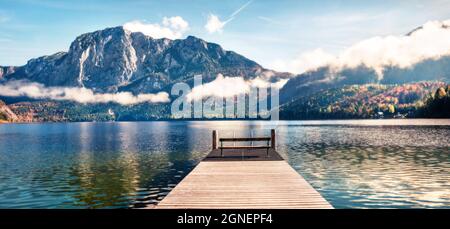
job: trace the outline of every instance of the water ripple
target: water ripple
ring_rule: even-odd
[[[211,130],[218,129],[221,136],[245,136],[251,133],[267,134],[270,128],[277,128],[278,152],[301,174],[336,208],[450,208],[450,202],[450,124],[449,120],[365,121],[346,121],[278,122],[276,126],[269,122],[158,122],[130,123],[88,123],[0,125],[0,208],[139,208],[155,204],[167,195],[195,166],[209,150]]]

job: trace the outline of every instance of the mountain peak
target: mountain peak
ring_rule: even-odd
[[[188,35],[186,38],[186,40],[199,40],[203,41],[203,39],[197,37],[192,35]]]
[[[77,37],[71,44],[68,52],[60,52],[53,55],[45,56],[30,60],[26,65],[16,69],[16,73],[10,74],[7,78],[16,79],[24,79],[41,83],[47,86],[68,86],[85,87],[101,92],[130,91],[134,93],[151,93],[166,90],[173,84],[179,82],[192,82],[194,75],[202,75],[205,83],[214,80],[219,73],[228,76],[237,76],[247,78],[254,78],[266,70],[257,63],[231,51],[223,50],[220,45],[207,42],[195,36],[189,36],[184,39],[171,40],[166,38],[155,39],[140,32],[130,32],[122,26],[118,26],[83,34]]]

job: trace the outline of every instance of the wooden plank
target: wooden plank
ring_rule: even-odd
[[[213,151],[215,149],[217,149],[217,131],[215,130],[213,130],[212,135],[212,147]]]
[[[223,149],[223,156],[220,149],[216,149],[211,151],[203,161],[240,161],[244,160],[249,161],[271,161],[278,160],[282,161],[283,159],[273,148],[268,148],[269,154],[267,156],[267,149]]]
[[[289,165],[285,161],[279,160],[271,161],[203,161],[174,188],[156,207],[157,209],[166,208],[173,208],[190,209],[194,208],[245,209],[260,208],[264,209],[279,208],[332,208],[332,206],[302,177]]]
[[[242,142],[249,141],[270,141],[271,139],[271,137],[250,137],[238,138],[234,137],[236,138],[219,138],[219,141],[225,142],[242,141]]]
[[[271,129],[271,146],[274,150],[276,147],[276,139],[275,141],[276,137],[275,130],[273,129]]]
[[[222,147],[218,147],[218,149],[268,149],[272,147],[269,146],[220,146]]]

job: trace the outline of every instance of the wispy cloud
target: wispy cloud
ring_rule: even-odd
[[[17,81],[9,81],[4,84],[0,84],[0,95],[5,96],[16,97],[23,96],[36,99],[67,100],[82,103],[107,103],[112,102],[124,105],[129,105],[147,102],[154,103],[165,103],[170,101],[169,96],[166,92],[160,92],[156,94],[142,94],[134,95],[129,92],[107,93],[94,93],[91,89],[76,87],[46,87],[41,84],[33,82]]]
[[[141,21],[137,20],[126,23],[122,26],[127,30],[133,32],[141,32],[146,35],[157,39],[160,38],[164,38],[175,39],[182,38],[185,32],[189,31],[189,23],[180,16],[176,16],[174,17],[164,17],[161,23],[148,23]]]
[[[205,24],[205,29],[210,33],[222,32],[225,25],[235,19],[237,15],[250,5],[253,1],[254,0],[250,0],[232,13],[228,18],[227,20],[223,21],[216,15],[214,14],[209,14],[206,25]]]
[[[235,16],[236,16],[242,11],[249,5],[251,4],[253,0],[251,0],[249,1],[243,5],[238,9],[231,14],[228,20],[228,21],[233,20]]]

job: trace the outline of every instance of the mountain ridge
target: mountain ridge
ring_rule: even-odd
[[[14,71],[2,75],[3,80],[28,80],[44,84],[46,86],[60,86],[83,87],[89,88],[99,92],[108,92],[129,91],[135,93],[152,93],[157,92],[178,82],[192,83],[193,75],[202,74],[204,82],[209,82],[215,79],[218,73],[234,77],[254,78],[261,75],[268,75],[268,80],[291,77],[291,73],[282,73],[263,68],[260,64],[234,52],[225,50],[218,44],[208,42],[193,36],[189,36],[184,39],[171,40],[166,38],[154,39],[139,32],[131,32],[120,26],[83,34],[77,37],[71,44],[68,52],[58,52],[54,54],[31,59],[24,66],[14,67]]]

